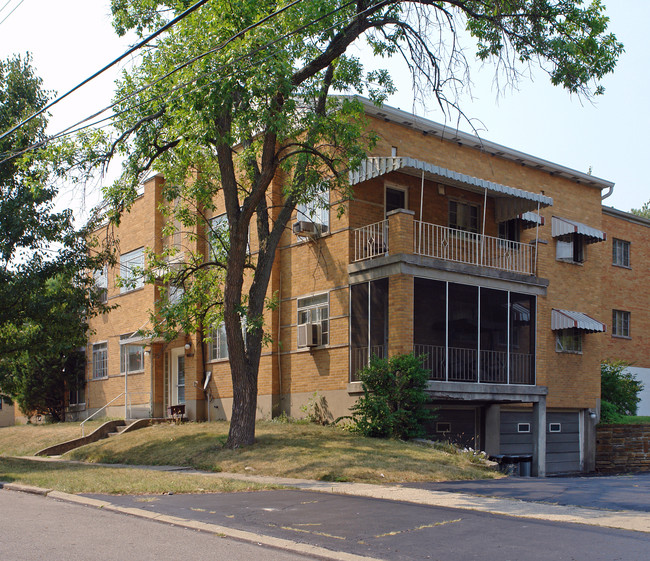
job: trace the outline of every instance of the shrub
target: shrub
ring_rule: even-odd
[[[607,361],[601,364],[601,399],[609,405],[615,407],[615,413],[622,415],[635,415],[637,411],[637,406],[640,399],[639,394],[643,388],[643,384],[634,377],[635,376],[625,369],[630,365],[623,361]],[[603,417],[603,403],[601,403],[601,421],[606,422]]]
[[[359,374],[364,394],[351,409],[352,430],[365,436],[404,439],[420,437],[424,435],[424,423],[434,417],[432,409],[425,407],[428,400],[425,391],[429,373],[423,368],[421,359],[412,354],[396,355],[388,360],[373,357],[368,365]]]

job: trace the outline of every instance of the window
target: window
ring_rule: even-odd
[[[92,344],[92,375],[93,379],[108,378],[107,357],[107,342],[103,342],[101,343]]]
[[[320,325],[320,345],[325,345],[329,344],[329,294],[326,293],[298,299],[297,304],[298,312],[297,324],[301,325],[309,323]]]
[[[121,341],[120,350],[121,374],[137,372],[140,372],[144,370],[144,349],[142,344],[135,344],[123,343],[121,342],[133,338],[133,334],[120,335]]]
[[[612,250],[613,254],[612,257],[612,261],[613,265],[630,268],[630,242],[622,240],[617,239],[613,239],[613,243]]]
[[[612,319],[612,336],[624,337],[629,338],[630,336],[630,312],[617,310],[613,310]]]
[[[211,329],[210,333],[209,348],[209,356],[211,361],[215,360],[226,359],[229,357],[228,352],[225,329],[225,325],[222,321],[217,327]]]
[[[329,231],[329,219],[330,199],[329,188],[321,192],[317,192],[308,202],[300,203],[296,206],[297,213],[296,218],[299,221],[306,221],[311,222],[319,226],[321,234]]]
[[[225,213],[211,219],[210,224],[209,245],[210,247],[209,252],[210,258],[216,260],[224,258],[227,254],[229,249],[229,225],[227,216]]]
[[[518,423],[517,430],[518,433],[530,433],[531,431],[531,427],[530,423]]]
[[[449,422],[436,422],[436,433],[449,433],[451,430],[451,423]]]
[[[561,423],[549,423],[549,433],[560,433],[561,431]]]
[[[520,219],[512,219],[502,222],[498,223],[498,236],[501,240],[505,240],[509,241],[518,242],[520,241]]]
[[[407,190],[400,188],[387,186],[385,189],[385,214],[398,209],[407,209],[408,204],[407,197]]]
[[[144,268],[144,249],[141,248],[122,255],[120,259],[120,273],[122,284],[120,291],[121,294],[140,288],[144,287],[144,277],[141,275]]]
[[[168,288],[168,293],[167,293],[169,305],[170,303],[172,305],[177,304],[181,301],[184,294],[184,287],[171,284]]]
[[[213,361],[215,360],[228,359],[229,357],[225,327],[225,323],[221,322],[210,330],[208,344],[209,360]],[[246,317],[241,317],[242,334],[245,342],[246,332]]]
[[[582,235],[577,234],[573,234],[569,236],[566,236],[562,239],[558,239],[556,243],[556,259],[559,260],[571,263],[583,263],[586,259],[586,246]]]
[[[449,203],[449,213],[448,220],[450,228],[461,230],[474,233],[479,233],[479,206],[477,205],[450,200]]]
[[[107,267],[105,264],[101,269],[94,272],[94,276],[95,286],[98,292],[99,303],[106,303],[108,298],[107,299],[108,280],[107,271]]]
[[[580,330],[574,329],[564,329],[556,331],[556,352],[575,353],[581,353],[582,351],[581,345],[582,341],[582,335]]]

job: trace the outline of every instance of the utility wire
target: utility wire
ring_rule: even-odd
[[[12,0],[7,0],[7,1],[2,7],[1,9],[0,7],[0,14],[3,11]]]
[[[1,22],[0,20],[0,25],[6,21],[13,13],[24,1],[25,0],[20,0],[20,1],[7,15]],[[2,9],[4,9],[7,5],[10,2],[7,2],[3,7]],[[2,138],[1,136],[0,139]]]
[[[216,47],[183,63],[164,75],[152,82],[143,86],[137,90],[84,119],[72,125],[63,131],[23,150],[1,161],[2,164],[9,159],[44,144],[53,139],[61,136],[72,128],[98,116],[102,113],[131,98],[139,93],[163,80],[182,69],[208,55],[224,48],[230,43],[256,27],[264,23],[302,1],[303,0],[294,0],[294,1],[280,9],[265,17],[232,36]],[[51,103],[40,111],[0,136],[0,140],[44,111],[55,103]],[[161,32],[159,29],[156,33],[140,44],[140,47],[149,40]],[[54,102],[58,102],[73,91],[73,89]],[[192,8],[196,7],[209,0],[202,0],[202,2],[198,2]],[[75,87],[76,90],[93,77],[91,77],[81,84]],[[107,66],[93,76],[98,75],[110,66]],[[137,46],[121,57],[126,56],[136,48]],[[172,22],[166,25],[167,28]],[[353,2],[348,2],[346,6]],[[183,13],[187,14],[189,10]]]
[[[156,31],[134,46],[92,75],[81,82],[66,93],[60,96],[30,116],[7,131],[0,135],[0,141],[4,138],[29,122],[95,78],[152,40],[177,23],[208,2],[210,0],[200,0]],[[8,15],[0,24],[6,20]],[[25,0],[21,0],[21,3]]]
[[[6,158],[0,162],[1,164],[28,151],[35,149],[52,141],[97,125],[106,121],[111,121],[133,110],[166,97],[170,102],[182,96],[168,97],[168,96],[194,83],[208,73],[204,73],[176,86],[170,90],[92,123],[82,125],[87,121],[110,109],[147,89],[192,63],[223,48],[237,37],[233,36],[220,45],[201,54],[181,64],[165,75],[131,93],[92,115],[41,141],[14,154],[5,153]],[[342,10],[356,1],[352,0],[345,4],[263,45],[231,61],[231,65],[251,57],[259,52],[272,46],[294,35]],[[267,20],[278,13],[274,13],[238,33],[238,36]],[[276,49],[264,58],[254,62],[258,65],[270,59],[280,50]],[[376,5],[354,14],[355,18],[370,10],[379,7]],[[336,23],[321,31],[326,32],[339,27],[342,23]],[[210,86],[211,82],[190,90],[190,92]],[[279,12],[301,1],[296,0],[291,4],[278,11]],[[97,128],[104,128],[111,125],[110,122]],[[218,68],[210,70],[210,74],[214,74]],[[231,77],[231,73],[218,78]],[[187,95],[188,91],[182,95]]]

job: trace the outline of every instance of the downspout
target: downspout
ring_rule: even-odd
[[[601,193],[601,201],[607,198],[612,195],[614,189],[614,185],[610,185],[612,186],[609,186],[608,191],[607,193],[603,195]]]
[[[539,226],[541,218],[540,215],[540,202],[538,199],[537,210],[538,219],[536,225],[535,247],[534,270],[534,275],[537,276],[538,256],[539,231]]]
[[[486,215],[487,197],[487,188],[484,188],[484,193],[483,216],[482,230],[481,241],[481,254],[480,265],[482,266],[484,263],[484,250],[485,228]]]
[[[281,268],[280,266],[278,275],[279,277],[279,293],[277,311],[278,309],[278,349],[277,353],[278,371],[279,399],[280,409],[282,409],[283,403],[282,378],[282,372],[281,359],[280,346],[281,320],[281,312],[282,290],[282,281]]]
[[[422,231],[423,209],[423,202],[424,180],[424,170],[422,170],[421,185],[420,209],[419,223],[418,244],[418,254],[421,254],[422,236]]]

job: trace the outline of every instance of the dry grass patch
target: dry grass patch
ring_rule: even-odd
[[[0,482],[16,482],[71,493],[138,494],[225,492],[255,491],[278,488],[277,486],[246,482],[207,475],[167,472],[129,468],[112,468],[82,464],[72,464],[0,457]]]
[[[501,475],[476,460],[471,454],[455,453],[408,442],[364,438],[335,427],[324,427],[311,424],[263,422],[257,423],[256,444],[236,451],[223,448],[229,425],[224,422],[209,423],[189,423],[182,425],[158,425],[130,433],[111,440],[97,442],[70,452],[71,458],[93,462],[157,465],[172,465],[189,466],[206,470],[334,481],[397,482],[432,481],[495,478]]]
[[[67,422],[63,423],[18,425],[0,428],[0,456],[20,456],[33,455],[37,452],[47,447],[80,437],[82,433],[79,422]],[[85,426],[86,435],[93,431],[104,423],[107,419],[88,421]]]

